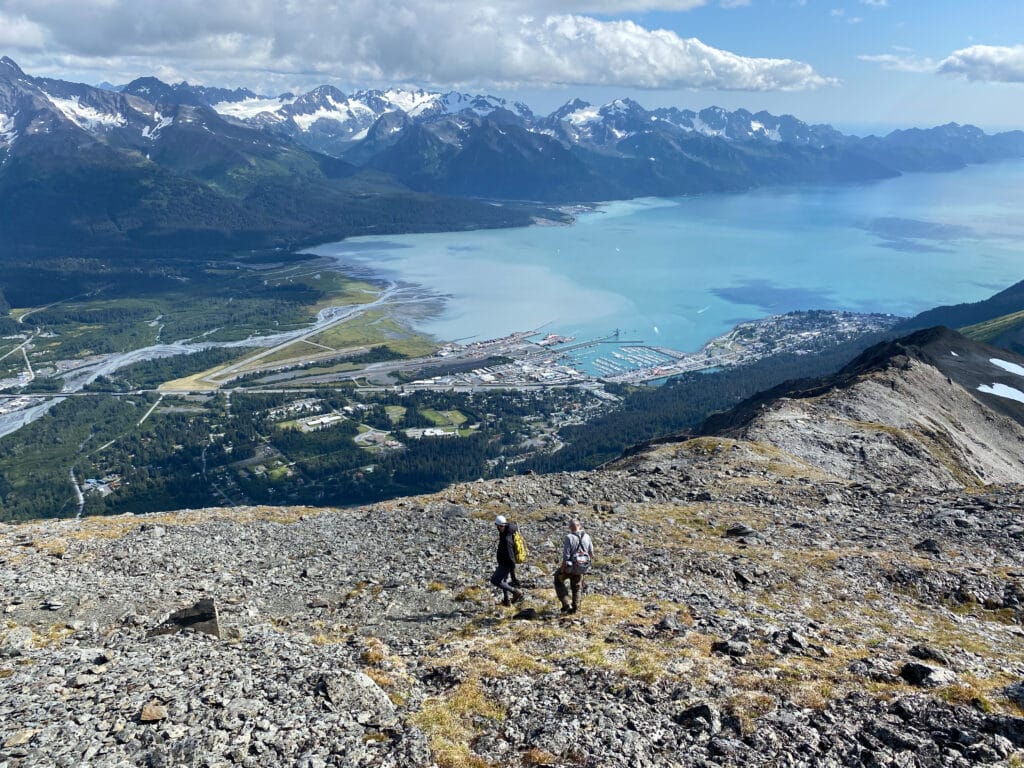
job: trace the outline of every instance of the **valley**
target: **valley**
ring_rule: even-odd
[[[989,195],[990,179],[1021,172],[1011,163],[978,167],[936,178],[908,176],[871,187],[618,203],[575,213],[574,226],[359,238],[305,252],[281,250],[133,259],[126,253],[12,261],[3,286],[16,305],[4,322],[0,367],[7,391],[0,394],[0,494],[6,517],[77,514],[81,492],[86,514],[224,503],[353,503],[434,489],[459,479],[598,466],[636,442],[697,425],[706,415],[790,378],[824,374],[890,333],[898,317],[967,294],[986,294],[982,282],[1016,274],[1021,242],[1005,200]],[[1011,337],[1016,298],[1010,296],[1000,309],[964,322],[1008,316],[992,327]],[[758,259],[727,247],[730,228],[762,243]],[[912,300],[903,283],[879,275],[915,269]],[[269,412],[306,401],[298,418],[271,417]],[[842,293],[819,289],[838,275],[847,277]],[[978,247],[988,254],[983,275],[969,256]],[[499,401],[505,392],[519,415],[510,420]],[[643,382],[669,378],[669,385],[648,392]],[[423,415],[459,412],[453,423]],[[782,238],[783,230],[802,233],[803,240]],[[537,344],[548,336],[570,342]],[[832,259],[812,259],[828,248]],[[791,312],[830,305],[837,309]]]
[[[230,325],[208,327],[189,340],[163,336],[165,343],[105,354],[81,348],[84,339],[104,339],[104,319],[122,344],[133,330],[122,318],[136,305],[86,296],[16,313],[32,330],[5,339],[33,373],[10,364],[8,394],[0,394],[0,421],[7,437],[0,451],[4,514],[9,517],[110,513],[119,510],[216,503],[233,504],[387,497],[465,477],[509,473],[533,457],[560,450],[559,430],[584,423],[615,408],[624,396],[612,377],[598,377],[574,368],[570,355],[574,349],[619,342],[615,339],[574,342],[530,332],[482,342],[440,344],[401,325],[402,312],[425,299],[418,289],[355,282],[329,270],[332,264],[315,260],[239,272],[233,284],[218,281],[233,311],[233,291],[286,288],[314,303],[289,310],[298,318],[304,310],[315,322],[285,331],[272,314],[255,313],[264,324],[251,326],[245,336]],[[745,325],[693,355],[664,350],[681,372],[748,364],[779,353],[809,352],[885,331],[898,318],[835,313],[799,314]],[[138,312],[135,327],[144,340],[156,341],[170,329],[223,322],[224,316],[158,299],[152,320]],[[661,365],[628,374],[637,382],[670,374]],[[453,413],[454,422],[435,415]]]

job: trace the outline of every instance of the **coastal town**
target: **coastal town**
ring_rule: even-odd
[[[681,374],[750,364],[774,354],[810,354],[865,334],[886,331],[901,319],[891,314],[870,314],[835,311],[810,311],[789,313],[738,324],[727,333],[710,340],[696,352],[688,353],[640,342],[622,342],[615,334],[587,342],[553,335],[534,342],[526,332],[465,345],[447,344],[435,357],[446,362],[502,358],[508,361],[459,372],[443,373],[415,379],[401,384],[404,390],[433,389],[535,388],[549,386],[585,386],[595,391],[602,391],[602,383],[641,384],[660,381]],[[370,377],[375,371],[393,369],[393,364],[381,364],[360,372]],[[582,354],[595,349],[599,352],[588,361]],[[425,359],[422,366],[429,371],[435,361]]]
[[[429,356],[366,363],[345,371],[323,373],[294,362],[286,366],[245,367],[245,359],[219,371],[246,370],[246,387],[307,388],[352,381],[358,389],[469,391],[488,389],[540,389],[548,387],[583,387],[601,395],[605,383],[635,385],[661,381],[677,375],[750,364],[774,354],[810,354],[859,336],[889,330],[900,318],[896,315],[855,313],[833,310],[792,312],[738,324],[724,334],[710,340],[695,352],[685,352],[636,340],[622,340],[617,332],[590,341],[524,330],[503,337],[465,343],[446,342]],[[26,370],[9,373],[0,383],[0,417],[41,404],[43,397],[23,391],[36,378],[29,362],[30,339],[26,338],[20,348],[26,359]],[[104,362],[103,356],[91,356],[83,361],[58,360],[45,372],[55,377]],[[330,424],[315,414],[303,427],[315,428]],[[219,388],[229,390],[240,385],[233,378],[225,378]],[[262,351],[250,359],[265,357]]]

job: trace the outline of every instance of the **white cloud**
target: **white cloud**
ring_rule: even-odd
[[[859,60],[881,64],[883,68],[892,71],[919,73],[934,73],[938,65],[935,60],[925,57],[913,56],[909,53],[862,55],[858,56]]]
[[[862,4],[874,7],[888,7],[888,0],[859,0]]]
[[[149,74],[162,67],[195,81],[222,84],[288,79],[294,82],[403,83],[444,86],[481,85],[604,85],[647,88],[707,88],[727,90],[794,90],[818,87],[831,82],[805,63],[793,60],[745,57],[666,30],[648,29],[630,21],[596,19],[588,13],[609,16],[643,10],[683,11],[706,5],[708,0],[352,0],[247,0],[241,3],[222,3],[205,0],[1,0],[0,30],[5,19],[18,20],[37,42],[34,48],[13,42],[5,47],[27,70],[57,74],[72,61],[82,70]],[[723,5],[739,5],[748,0],[718,0]]]
[[[1024,45],[1009,47],[1001,46],[975,45],[954,52],[938,64],[938,72],[942,74],[960,76],[972,81],[1024,83]]]
[[[16,48],[28,50],[36,50],[44,47],[46,43],[46,33],[43,27],[33,22],[23,15],[13,15],[0,10],[0,47],[7,49]]]

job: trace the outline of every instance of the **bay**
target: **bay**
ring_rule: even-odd
[[[1024,160],[973,166],[951,173],[911,174],[869,185],[759,189],[748,193],[612,202],[577,217],[574,225],[358,238],[317,247],[312,252],[335,258],[346,270],[419,286],[436,300],[413,318],[417,328],[445,340],[486,339],[535,328],[583,339],[602,337],[618,329],[622,338],[691,352],[739,322],[799,309],[831,309],[911,315],[934,306],[982,299],[1024,278]]]

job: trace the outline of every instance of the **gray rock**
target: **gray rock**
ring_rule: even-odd
[[[1013,684],[1004,689],[1005,695],[1014,703],[1024,706],[1024,680]]]
[[[658,631],[665,632],[673,632],[677,633],[686,631],[686,627],[679,621],[678,617],[672,614],[667,614],[657,623],[656,628]]]
[[[913,546],[914,551],[924,552],[937,555],[941,554],[942,550],[938,541],[933,538],[926,538]]]
[[[34,647],[34,633],[29,627],[24,627],[16,626],[6,631],[0,638],[0,656],[15,656]]]
[[[387,695],[372,679],[362,672],[346,670],[338,670],[319,677],[314,687],[314,692],[322,696],[333,705],[336,711],[359,713],[360,724],[387,727],[395,724],[396,708]]]
[[[726,641],[716,641],[711,644],[711,651],[714,653],[721,653],[733,657],[742,657],[748,655],[751,649],[750,644],[746,642],[735,640],[728,640]]]
[[[926,661],[935,661],[945,666],[949,666],[951,662],[948,656],[940,649],[929,646],[919,644],[911,647],[907,652],[914,657]]]
[[[721,714],[714,704],[702,703],[687,708],[673,717],[674,721],[688,730],[693,731],[706,731],[714,735],[719,733],[722,728]]]
[[[205,598],[200,600],[192,606],[173,612],[159,625],[149,632],[149,636],[155,636],[178,633],[187,629],[221,638],[218,610],[212,598]]]
[[[913,685],[924,687],[937,687],[955,682],[956,674],[951,670],[915,662],[910,662],[903,665],[899,672],[900,677]]]

